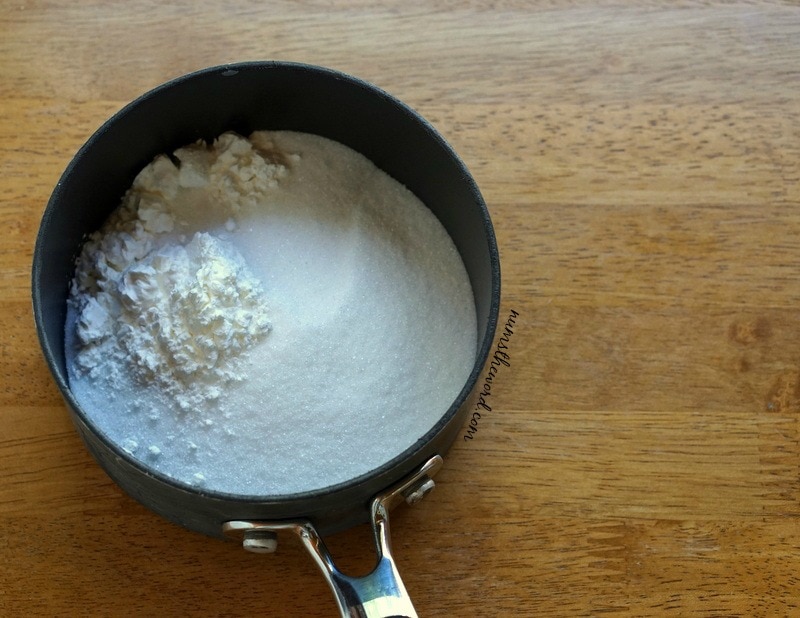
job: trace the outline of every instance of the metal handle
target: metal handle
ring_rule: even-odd
[[[289,530],[296,534],[321,571],[333,592],[342,618],[418,618],[410,598],[397,569],[391,550],[389,526],[389,510],[401,501],[416,503],[434,487],[431,477],[442,467],[442,458],[437,455],[429,460],[414,473],[393,487],[375,496],[371,503],[371,521],[378,560],[375,569],[363,577],[351,577],[339,572],[323,540],[309,521],[303,520],[286,522],[246,521],[228,521],[222,527],[226,535],[242,538],[245,548],[253,551],[265,553],[275,550],[275,534],[282,530]]]

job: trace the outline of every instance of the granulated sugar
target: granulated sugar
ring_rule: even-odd
[[[66,335],[70,387],[86,413],[104,434],[142,462],[187,484],[243,495],[277,495],[323,488],[371,471],[408,448],[437,422],[463,387],[475,359],[476,325],[471,288],[458,252],[437,219],[416,197],[360,155],[342,145],[317,136],[288,132],[257,132],[248,140],[232,134],[222,135],[211,148],[201,143],[177,150],[173,158],[159,157],[140,173],[120,207],[99,232],[90,238],[80,256],[68,308]]]

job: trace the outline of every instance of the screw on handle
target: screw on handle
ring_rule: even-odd
[[[396,485],[374,497],[371,503],[371,522],[378,561],[374,569],[367,575],[360,577],[350,577],[338,570],[324,542],[313,525],[307,521],[282,522],[244,521],[229,521],[222,526],[225,535],[241,537],[245,550],[261,553],[272,553],[277,545],[276,533],[281,530],[289,530],[296,534],[322,573],[334,593],[342,618],[418,618],[417,614],[395,564],[391,549],[389,526],[389,510],[401,501],[416,504],[435,487],[432,477],[442,466],[442,458],[437,455],[430,459],[414,473]]]

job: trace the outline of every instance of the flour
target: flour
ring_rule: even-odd
[[[244,495],[275,495],[320,489],[366,473],[407,449],[438,421],[461,390],[475,359],[476,319],[470,284],[458,253],[436,217],[411,193],[353,150],[316,136],[289,132],[255,132],[249,139],[227,132],[210,145],[195,143],[158,158],[142,170],[109,220],[87,240],[79,258],[68,304],[66,346],[71,391],[95,426],[131,456],[184,484]]]
[[[238,252],[208,234],[198,232],[186,246],[171,243],[127,263],[116,254],[106,256],[122,264],[122,270],[107,270],[102,291],[90,296],[82,296],[79,288],[76,292],[78,307],[77,336],[83,346],[76,359],[79,369],[95,374],[100,371],[128,369],[136,380],[142,383],[156,382],[173,398],[182,410],[199,407],[205,400],[219,398],[221,385],[243,377],[237,370],[238,355],[255,345],[269,330],[265,301],[258,280],[250,273]],[[80,265],[87,268],[85,259]]]
[[[180,188],[214,187],[211,196],[233,212],[277,183],[275,179],[284,170],[268,163],[253,151],[250,143],[238,136],[226,133],[215,143],[216,158],[209,157],[209,150],[200,144],[178,150],[176,154],[182,164],[179,168],[162,155],[138,175],[120,210],[86,244],[78,261],[71,297],[77,317],[76,333],[81,346],[74,361],[77,369],[96,378],[101,372],[117,378],[125,370],[140,384],[155,383],[171,396],[181,410],[190,410],[218,398],[225,383],[243,378],[238,369],[239,356],[268,334],[267,304],[258,281],[250,272],[236,248],[205,232],[198,232],[185,244],[168,236],[176,227],[174,207]],[[227,229],[236,228],[232,219],[227,220]],[[220,199],[224,190],[230,199]]]

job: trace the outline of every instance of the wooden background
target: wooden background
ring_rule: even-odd
[[[39,351],[31,315],[29,271],[37,225],[51,191],[74,152],[108,116],[136,96],[168,79],[204,66],[249,59],[285,59],[326,65],[370,80],[418,109],[446,136],[471,169],[490,207],[501,251],[504,284],[501,323],[512,309],[519,313],[510,345],[511,366],[500,371],[474,440],[456,443],[434,493],[418,506],[395,511],[393,536],[400,569],[421,616],[799,616],[800,605],[800,9],[788,2],[397,1],[212,2],[0,0],[0,616],[334,616],[336,610],[326,585],[297,543],[287,538],[274,556],[256,556],[169,524],[125,496],[91,460],[76,436]],[[342,567],[358,573],[370,564],[364,528],[329,539]]]

